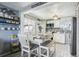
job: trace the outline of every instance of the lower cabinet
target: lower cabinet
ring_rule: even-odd
[[[54,37],[53,38],[55,42],[61,43],[65,43],[65,33],[56,32],[58,33],[54,33]]]

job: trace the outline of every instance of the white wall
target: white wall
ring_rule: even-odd
[[[41,21],[40,24],[42,27],[42,32],[40,33],[45,33],[46,31],[46,21]]]
[[[27,28],[28,27],[24,28],[24,25],[32,25],[29,27],[33,29],[31,29],[32,32],[31,33],[32,35],[36,35],[38,32],[38,23],[40,23],[33,18],[25,17],[24,18],[24,14],[26,14],[26,12],[21,12],[21,23],[20,28],[21,26],[21,31],[19,32],[23,33],[28,32]]]

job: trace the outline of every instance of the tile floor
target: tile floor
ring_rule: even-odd
[[[56,44],[56,57],[71,57],[70,50],[70,45],[66,44]]]
[[[70,45],[66,44],[62,44],[56,43],[56,53],[54,57],[72,57],[70,53]],[[21,52],[17,52],[17,53],[5,56],[8,57],[21,57],[20,53],[21,55]]]

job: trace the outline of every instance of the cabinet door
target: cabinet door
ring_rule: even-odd
[[[61,18],[60,23],[60,28],[63,28],[65,30],[71,30],[72,28],[72,17],[67,17],[69,18]]]
[[[55,28],[59,28],[59,26],[60,20],[54,20],[54,26]]]
[[[65,43],[65,33],[55,33],[54,36],[54,41],[60,43]]]

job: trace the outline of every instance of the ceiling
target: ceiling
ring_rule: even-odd
[[[56,15],[60,17],[73,16],[75,16],[75,11],[77,4],[77,2],[50,2],[48,3],[43,5],[29,10],[27,13],[28,14],[33,15],[31,16],[35,16],[42,19],[52,19],[53,16]],[[16,10],[20,10],[24,8],[25,7],[27,7],[27,6],[32,4],[36,2],[0,2],[0,4],[7,6]],[[27,8],[27,9],[28,9],[29,8]],[[25,10],[26,10],[26,9],[25,8]]]
[[[74,16],[75,16],[75,12],[77,4],[77,2],[59,2],[53,3],[55,2],[50,3],[49,1],[49,4],[38,8],[32,9],[27,12],[27,14],[33,15],[42,19],[52,19],[53,16],[56,15],[60,17]]]
[[[0,4],[4,5],[16,10],[19,10],[35,2],[0,2]]]

